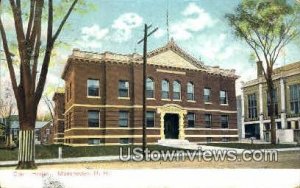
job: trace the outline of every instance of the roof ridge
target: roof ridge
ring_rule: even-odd
[[[172,50],[174,52],[178,55],[192,63],[192,64],[198,68],[202,69],[206,69],[207,68],[202,61],[200,61],[181,48],[179,45],[178,46],[172,37],[171,40],[164,46],[156,49],[148,53],[147,52],[147,57],[152,57],[160,53],[162,53],[168,50]]]

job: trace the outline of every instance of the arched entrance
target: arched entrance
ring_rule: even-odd
[[[187,111],[180,106],[175,104],[167,104],[163,106],[162,106],[157,109],[157,112],[160,113],[160,126],[161,126],[160,130],[161,138],[162,140],[167,139],[179,139],[184,140],[185,135],[184,132],[184,117],[187,113]],[[167,126],[166,128],[164,127]]]
[[[179,135],[179,118],[178,114],[174,114],[166,113],[164,117],[164,130],[165,138],[168,139],[178,139]]]

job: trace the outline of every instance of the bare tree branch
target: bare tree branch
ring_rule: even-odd
[[[75,6],[78,1],[79,0],[74,0],[67,13],[62,20],[59,26],[52,39],[53,42],[55,42],[61,31],[68,18],[73,10]]]
[[[48,7],[48,24],[47,41],[46,50],[44,58],[40,76],[36,90],[35,95],[36,102],[38,102],[40,99],[42,95],[42,92],[44,88],[45,84],[46,76],[48,72],[48,70],[50,59],[52,49],[55,42],[63,27],[74,8],[78,0],[74,0],[70,7],[68,11],[62,20],[58,28],[53,37],[52,38],[52,34],[53,30],[52,31],[53,25],[53,1],[51,0],[49,0]]]
[[[0,29],[2,41],[3,48],[5,53],[8,67],[10,75],[11,81],[13,88],[14,93],[18,102],[19,99],[18,88],[17,84],[16,77],[13,65],[13,61],[9,50],[8,43],[5,30],[3,25],[1,17],[0,18]]]
[[[43,97],[45,104],[46,102],[46,105],[50,113],[52,119],[52,123],[54,120],[54,112],[53,111],[54,107],[50,100],[47,96],[45,96]]]
[[[27,26],[26,39],[26,41],[29,41],[30,34],[32,30],[33,20],[34,19],[35,5],[35,3],[36,5],[35,0],[31,0],[30,3],[30,11],[29,18]]]

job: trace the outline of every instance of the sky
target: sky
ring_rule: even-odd
[[[247,81],[255,78],[256,74],[255,62],[250,59],[251,49],[243,42],[234,37],[231,29],[228,25],[224,17],[225,13],[232,13],[240,1],[238,0],[129,0],[103,0],[91,1],[95,7],[85,15],[75,13],[71,15],[68,21],[68,27],[65,28],[59,38],[60,41],[67,44],[67,46],[56,48],[55,51],[56,56],[53,58],[47,80],[47,86],[63,87],[64,83],[61,78],[61,74],[68,57],[72,52],[72,48],[78,48],[82,50],[97,52],[111,51],[117,53],[126,54],[136,52],[142,54],[142,45],[136,44],[143,36],[144,24],[152,24],[152,28],[159,27],[158,31],[148,39],[148,50],[150,51],[165,45],[168,40],[168,35],[173,38],[179,46],[195,58],[200,59],[207,65],[214,66],[218,65],[222,68],[231,69],[235,69],[240,78],[236,82],[236,94],[240,94],[241,81]],[[284,50],[276,64],[275,67],[294,62],[300,61],[300,47],[295,45],[288,45]],[[9,27],[13,27],[8,15],[1,15],[7,19],[6,23]],[[7,74],[7,71],[2,70],[1,75]]]

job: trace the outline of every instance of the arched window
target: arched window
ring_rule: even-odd
[[[179,81],[174,81],[173,84],[173,99],[178,100],[182,99],[181,98],[181,85]]]
[[[162,85],[161,83],[162,91],[161,98],[164,99],[169,99],[169,82],[166,80],[162,80]]]
[[[149,78],[147,78],[146,83],[146,97],[149,98],[154,98],[154,83],[153,79]]]
[[[187,87],[187,100],[191,100],[194,101],[195,100],[194,93],[194,84],[192,82],[188,82]]]

